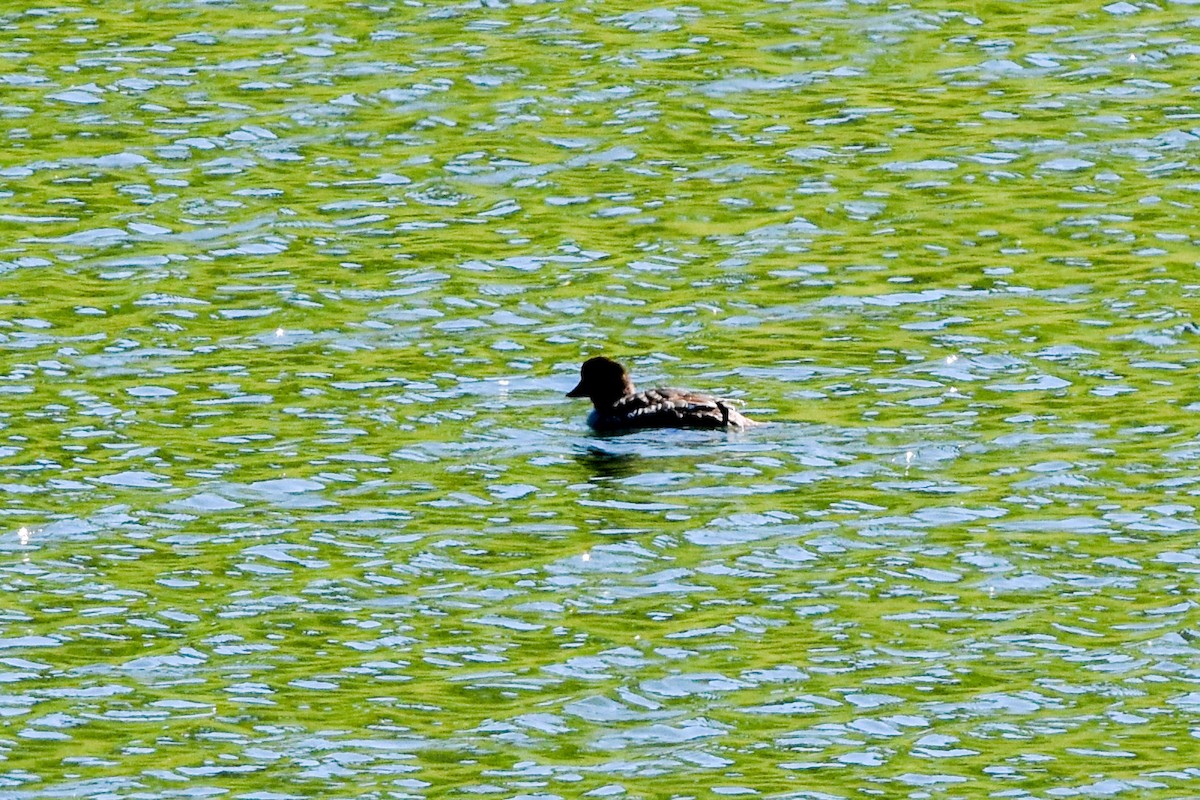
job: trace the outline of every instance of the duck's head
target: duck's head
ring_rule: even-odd
[[[566,395],[573,398],[586,397],[590,399],[597,408],[612,405],[623,397],[635,393],[635,387],[626,370],[619,362],[605,356],[597,356],[585,361],[581,368],[581,378],[577,386]]]

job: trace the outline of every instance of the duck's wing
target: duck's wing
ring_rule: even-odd
[[[681,427],[712,428],[745,427],[751,422],[740,414],[729,401],[707,395],[669,388],[656,388],[622,398],[612,409],[614,417],[625,420],[624,424],[633,427]]]

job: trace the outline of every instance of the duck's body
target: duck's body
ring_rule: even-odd
[[[756,424],[736,410],[731,401],[685,390],[664,387],[638,392],[622,364],[605,357],[594,357],[583,364],[580,383],[566,396],[571,397],[586,397],[592,400],[594,408],[588,418],[588,424],[597,431],[613,431],[649,428],[741,429]]]

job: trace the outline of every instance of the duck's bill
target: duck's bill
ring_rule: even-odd
[[[582,380],[578,385],[566,394],[567,397],[576,398],[587,397],[587,393]]]

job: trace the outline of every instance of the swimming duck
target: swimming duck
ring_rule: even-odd
[[[623,364],[599,355],[584,362],[581,369],[581,381],[566,396],[575,398],[588,397],[595,407],[588,418],[588,424],[597,431],[611,431],[642,428],[681,428],[740,429],[756,424],[737,411],[729,400],[679,389],[659,387],[638,393]]]

